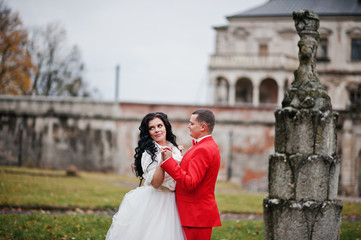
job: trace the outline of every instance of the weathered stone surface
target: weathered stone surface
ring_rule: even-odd
[[[291,167],[291,168],[293,172],[293,176],[295,179],[296,180],[298,173],[300,167],[305,164],[305,162],[307,155],[305,155],[297,153],[298,154],[289,155],[288,157]]]
[[[292,170],[285,154],[277,154],[277,153],[270,156],[269,163],[269,194],[270,198],[275,198],[290,199],[294,198],[294,187]]]
[[[304,215],[299,209],[292,207],[291,202],[277,199],[264,199],[264,213],[265,231],[264,240],[291,240],[301,240],[308,239],[308,233],[307,220]]]
[[[342,206],[341,201],[309,201],[301,202],[293,200],[285,200],[265,198],[263,203],[264,211],[265,232],[264,236],[265,240],[313,240],[338,239],[341,221],[341,214]]]
[[[286,136],[285,117],[285,110],[281,109],[277,109],[275,112],[275,120],[276,118],[275,127],[275,151],[279,153],[285,153],[286,140]]]
[[[297,201],[306,200],[317,200],[319,201],[326,200],[328,195],[329,171],[329,163],[325,162],[323,158],[316,155],[314,155],[309,157],[300,165],[298,170],[296,173],[296,190],[295,197]]]
[[[342,205],[340,201],[334,200],[329,200],[337,197],[337,188],[340,165],[339,161],[336,157],[336,127],[337,114],[333,113],[330,99],[319,80],[317,72],[315,71],[316,63],[315,57],[319,39],[317,30],[319,26],[319,17],[311,11],[301,10],[293,13],[296,29],[301,38],[298,44],[300,65],[295,73],[295,78],[291,88],[286,93],[282,103],[283,109],[275,111],[276,123],[275,148],[279,152],[270,156],[269,163],[269,197],[264,199],[264,204],[265,240],[319,240],[323,239],[332,240],[339,239]]]
[[[296,113],[286,110],[288,114],[285,119],[286,133],[287,134],[286,139],[286,153],[289,154],[301,153],[302,154],[312,154],[314,149],[314,133],[313,126],[312,115],[310,115],[308,110],[304,110],[296,111]]]
[[[337,195],[338,178],[340,169],[340,162],[338,158],[334,158],[330,156],[312,155],[309,156],[300,154],[289,155],[288,160],[292,171],[292,176],[294,183],[294,189],[295,199],[300,201],[305,200],[317,200],[336,199]],[[271,182],[269,186],[273,185]]]
[[[282,107],[292,107],[298,109],[308,109],[324,111],[331,110],[332,108],[330,98],[320,82],[316,69],[316,56],[319,37],[317,30],[319,26],[319,17],[311,11],[307,10],[293,11],[293,17],[296,29],[301,39],[298,43],[299,51],[298,55],[300,64],[298,68],[294,73],[295,79],[292,83],[292,88],[288,90],[282,103]]]
[[[319,81],[318,74],[314,73],[308,74],[300,73],[296,71],[295,76],[296,80],[292,83],[292,87],[285,93],[285,97],[282,103],[282,108],[291,107],[297,109],[310,109],[314,110],[327,111],[332,109],[331,102],[327,92],[322,89],[315,89],[319,87],[323,88]],[[302,81],[297,81],[297,78],[303,78]],[[308,77],[311,76],[310,81],[309,81]]]
[[[340,232],[341,224],[341,217],[342,205],[341,201],[325,201],[322,205],[314,223],[312,234],[312,240],[338,240]]]
[[[330,111],[322,112],[318,110],[313,110],[303,109],[299,110],[288,107],[286,108],[275,110],[276,123],[275,132],[276,130],[275,139],[275,151],[281,153],[293,154],[297,153],[308,154],[335,155],[337,146],[336,125],[338,114]]]
[[[269,161],[269,194],[270,198],[278,198],[287,200],[294,199],[301,201],[306,200],[315,200],[320,201],[330,199],[337,199],[337,193],[338,179],[340,168],[340,162],[338,158],[334,158],[330,156],[296,154],[288,156],[284,154],[275,153],[270,156]]]
[[[329,175],[329,188],[328,199],[331,200],[336,200],[338,193],[338,189],[340,170],[341,163],[339,157],[336,157],[332,163],[331,163]]]
[[[336,130],[337,116],[339,115],[330,111],[326,111],[326,112],[319,114],[315,122],[317,121],[316,133],[315,146],[315,154],[327,155],[331,155],[331,156],[336,154],[336,145],[337,141]]]

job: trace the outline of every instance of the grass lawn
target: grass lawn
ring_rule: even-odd
[[[0,238],[5,240],[16,239],[38,240],[61,239],[104,239],[111,222],[111,217],[95,215],[57,215],[34,214],[30,215],[0,215]],[[263,221],[259,220],[243,221],[230,220],[228,221],[223,221],[221,227],[214,228],[212,236],[212,240],[234,240],[238,239],[253,240],[259,240],[263,239]],[[355,240],[360,239],[361,233],[361,222],[357,222],[351,223],[343,221],[341,231],[341,240]]]
[[[91,173],[81,172],[79,177],[65,177],[65,172],[11,167],[0,167],[0,203],[12,205],[49,206],[59,206],[111,208],[117,208],[126,192],[137,186],[138,180],[134,177],[128,177],[111,174]],[[29,215],[0,215],[0,239],[103,239],[111,223],[111,217],[93,214],[59,215],[52,215],[37,213]],[[262,202],[267,193],[255,193],[247,192],[237,186],[224,182],[218,182],[216,186],[216,198],[220,212],[263,213]],[[214,228],[212,240],[241,239],[263,239],[263,220],[241,221],[228,220],[222,222],[222,227]],[[342,222],[341,239],[361,239],[361,222]],[[343,216],[361,216],[361,204],[344,202]]]
[[[108,217],[96,215],[56,215],[34,214],[29,215],[0,215],[0,239],[18,239],[35,240],[66,239],[105,239],[106,232],[111,223],[111,217]]]
[[[41,205],[64,206],[95,207],[117,207],[120,203],[125,193],[132,188],[128,186],[136,186],[137,182],[136,178],[127,177],[109,174],[93,173],[80,172],[80,177],[66,177],[65,172],[57,171],[46,171],[21,168],[23,169],[0,167],[0,193],[0,203],[5,204],[10,204],[30,205],[37,206]]]
[[[41,205],[62,206],[114,208],[118,207],[125,193],[138,185],[138,179],[134,177],[129,177],[112,174],[93,173],[81,172],[79,177],[65,177],[65,171],[57,171],[10,167],[0,167],[0,203],[14,205],[28,205],[37,206]],[[218,182],[216,186],[216,198],[220,212],[242,212],[263,213],[262,202],[267,193],[255,193],[247,192],[232,184],[224,182]],[[356,215],[361,216],[361,204],[344,202],[343,215],[346,216]]]

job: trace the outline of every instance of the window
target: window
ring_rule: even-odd
[[[259,100],[261,104],[277,104],[278,92],[278,86],[275,80],[271,79],[268,78],[268,79],[263,80],[260,85],[259,94]]]
[[[317,51],[316,56],[317,61],[329,61],[328,54],[328,39],[325,37],[321,38],[320,39]]]
[[[331,30],[327,28],[321,27],[318,32],[320,37],[316,55],[316,60],[319,62],[329,62],[330,60],[328,55],[329,43],[329,37],[331,36],[332,32]]]
[[[352,38],[351,41],[351,60],[354,61],[361,61],[361,38]]]
[[[350,106],[349,106],[352,111],[361,109],[361,84],[355,83],[351,83],[346,87],[347,89],[349,94],[349,98]]]
[[[355,104],[360,102],[361,96],[361,86],[360,84],[356,90],[356,88],[352,89],[350,89],[350,94],[349,96],[351,104]]]
[[[250,80],[246,78],[240,78],[236,83],[236,103],[252,103],[253,89],[253,88],[252,84]]]
[[[357,27],[355,27],[345,32],[348,34],[350,41],[350,51],[349,49],[350,59],[352,61],[361,61],[361,28]]]
[[[216,103],[226,103],[228,102],[229,92],[229,84],[227,80],[221,77],[218,77],[216,83]]]
[[[259,56],[268,56],[268,45],[263,43],[259,45]]]

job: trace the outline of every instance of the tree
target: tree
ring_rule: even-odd
[[[33,85],[32,94],[36,95],[55,96],[91,96],[84,81],[82,76],[84,69],[79,48],[75,46],[70,49],[66,48],[65,42],[66,38],[66,31],[59,23],[50,23],[44,28],[39,28],[35,29],[30,32],[30,40],[28,45],[28,49],[37,68],[37,72],[34,72],[32,79]]]
[[[12,13],[10,9],[5,5],[4,0],[0,0],[0,94],[27,94],[51,96],[81,96],[86,97],[90,96],[90,92],[82,77],[84,69],[80,51],[78,47],[67,48],[65,44],[66,36],[66,31],[59,23],[52,23],[42,28],[37,28],[28,32],[23,28],[22,23],[17,13]]]
[[[27,31],[23,28],[22,23],[17,13],[12,13],[10,9],[5,4],[3,0],[0,3],[0,94],[16,94],[14,95],[27,94],[31,89],[31,81],[30,77],[32,72],[36,72],[36,69],[31,60],[31,57],[26,50],[27,38]]]

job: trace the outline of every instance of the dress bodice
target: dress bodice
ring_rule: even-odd
[[[161,155],[161,147],[159,144],[155,143],[157,147],[158,150],[156,154],[155,160],[156,161],[152,162],[151,155],[145,151],[142,155],[142,159],[141,160],[143,172],[143,177],[145,180],[144,185],[147,186],[151,186],[151,183],[156,169],[160,164],[162,162]],[[176,181],[167,173],[165,173],[164,181],[163,182],[161,186],[165,187],[171,191],[175,191]],[[180,164],[182,157],[180,150],[176,147],[170,143],[168,141],[168,144],[172,146],[172,154],[174,159]]]

